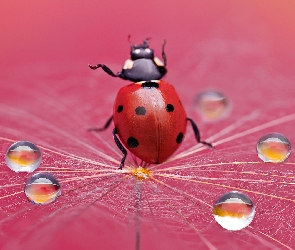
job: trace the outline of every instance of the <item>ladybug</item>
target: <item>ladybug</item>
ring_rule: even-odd
[[[205,141],[201,141],[200,134],[197,126],[191,118],[187,118],[186,113],[179,98],[177,93],[172,85],[159,79],[168,71],[164,68],[165,70],[160,71],[159,66],[145,69],[144,64],[149,65],[150,61],[154,61],[153,56],[146,60],[148,55],[141,50],[147,47],[147,40],[143,40],[145,44],[131,47],[131,59],[135,49],[141,48],[137,58],[133,58],[135,67],[137,60],[146,59],[140,63],[138,68],[134,69],[131,67],[128,72],[124,69],[116,75],[114,75],[104,64],[99,64],[93,68],[101,67],[106,72],[111,75],[120,77],[126,80],[131,80],[135,79],[139,80],[120,89],[117,95],[114,106],[112,115],[103,128],[90,128],[89,131],[101,131],[107,129],[113,120],[114,122],[113,136],[116,144],[123,154],[120,165],[120,169],[123,168],[127,154],[126,148],[133,154],[145,162],[152,164],[158,164],[163,162],[175,152],[182,142],[184,138],[186,130],[187,122],[191,123],[197,142],[198,142],[213,148],[212,144]],[[164,51],[164,42],[162,53],[164,61],[166,66],[166,57]],[[155,75],[158,79],[145,79]],[[162,71],[162,75],[158,74]]]
[[[89,67],[94,70],[98,68],[102,68],[105,72],[111,76],[120,78],[125,80],[129,80],[133,82],[143,81],[156,80],[161,79],[167,72],[166,66],[167,62],[165,53],[164,49],[166,42],[163,43],[162,48],[162,55],[163,63],[159,58],[154,56],[154,52],[153,49],[149,48],[148,39],[145,39],[142,44],[137,45],[131,44],[131,50],[130,54],[131,58],[126,60],[122,70],[116,74],[111,71],[106,65],[102,64],[98,64],[94,66],[89,64]]]

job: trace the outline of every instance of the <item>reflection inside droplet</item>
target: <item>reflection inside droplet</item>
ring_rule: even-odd
[[[229,104],[227,98],[222,94],[218,92],[214,91],[206,91],[201,93],[196,97],[196,102],[195,100],[197,110],[204,120],[211,121],[217,120],[224,117],[224,116],[228,114],[229,108]]]
[[[259,158],[265,162],[270,162],[277,163],[282,162],[288,158],[291,152],[291,145],[289,141],[284,135],[277,133],[270,133],[260,138],[257,144],[257,151]]]
[[[255,208],[253,203],[248,196],[242,193],[236,191],[232,191],[221,196],[215,203],[213,207],[213,214],[216,221],[224,228],[228,230],[234,230],[232,231],[240,230],[248,226],[252,221],[254,217],[255,213]]]
[[[29,178],[27,181],[25,188],[25,193],[29,201],[30,201],[35,204],[42,204],[42,205],[50,203],[56,200],[58,196],[62,195],[61,194],[61,190],[60,185],[53,175],[52,175],[48,173],[37,173]]]
[[[26,141],[19,141],[10,146],[6,154],[5,159],[7,164],[10,169],[16,172],[33,172],[33,171],[40,166],[42,155],[41,157],[41,152],[38,147],[34,144],[30,142]]]

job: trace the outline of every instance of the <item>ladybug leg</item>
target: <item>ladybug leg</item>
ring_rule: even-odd
[[[167,58],[165,53],[164,50],[166,44],[166,40],[164,40],[164,42],[162,46],[162,57],[164,64],[165,67],[167,64]]]
[[[120,72],[116,74],[111,71],[110,68],[109,69],[106,65],[102,64],[98,64],[93,66],[91,64],[87,65],[92,69],[94,70],[98,68],[102,68],[106,73],[113,77],[120,77],[120,73],[122,72]]]
[[[111,116],[107,121],[105,125],[103,126],[105,127],[100,128],[94,127],[88,128],[88,131],[92,131],[99,132],[104,130],[108,128],[111,123],[113,119],[113,116]]]
[[[188,122],[189,120],[191,124],[194,131],[195,136],[197,141],[199,142],[197,143],[201,143],[210,147],[213,148],[213,145],[212,144],[205,141],[201,141],[199,129],[198,128],[194,121],[190,118],[187,118]]]
[[[120,166],[119,169],[121,169],[121,171],[124,166],[124,163],[127,155],[127,151],[123,146],[119,140],[116,135],[118,134],[116,128],[114,128],[112,134],[113,132],[113,136],[116,144],[119,149],[120,149],[124,156],[123,157],[121,160]]]

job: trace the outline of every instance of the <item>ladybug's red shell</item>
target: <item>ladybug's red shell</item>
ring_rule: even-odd
[[[130,84],[120,89],[115,102],[114,109],[114,122],[116,130],[121,141],[130,152],[145,162],[159,164],[166,160],[178,148],[182,141],[185,134],[187,121],[185,111],[173,86],[163,81],[160,80],[156,81],[148,81]]]

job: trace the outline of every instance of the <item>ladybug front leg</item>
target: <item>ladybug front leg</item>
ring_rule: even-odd
[[[94,127],[88,128],[88,131],[92,131],[99,132],[104,130],[108,128],[111,123],[113,119],[113,116],[111,116],[107,121],[105,125],[103,126],[105,127],[100,128]]]
[[[213,148],[213,145],[212,144],[205,141],[201,141],[199,129],[198,128],[194,121],[190,118],[187,118],[188,122],[189,120],[191,124],[195,135],[196,139],[198,142],[199,143],[201,143],[210,147]]]
[[[111,76],[116,77],[120,77],[121,73],[122,72],[120,72],[116,74],[111,71],[110,68],[109,69],[106,65],[102,64],[98,64],[94,66],[93,66],[90,64],[88,65],[91,69],[96,70],[98,68],[102,68],[105,72]]]
[[[119,140],[116,135],[118,134],[116,128],[114,128],[113,131],[113,136],[116,144],[119,149],[120,149],[124,156],[123,157],[121,160],[121,161],[119,169],[121,169],[121,171],[124,166],[124,163],[127,155],[127,151],[123,146]]]

